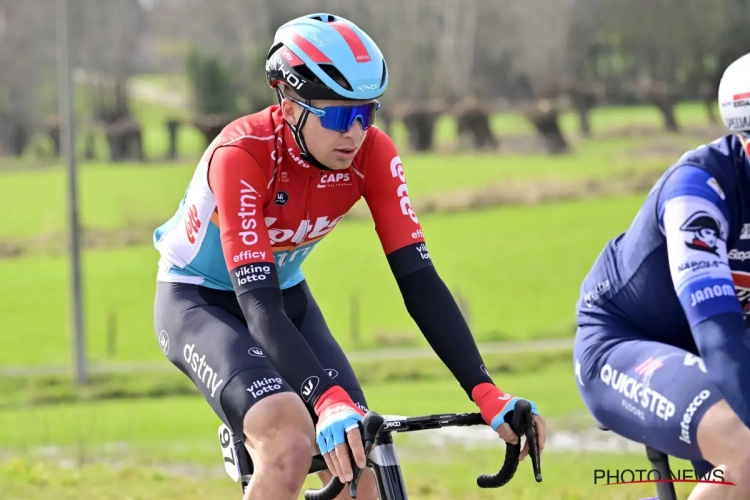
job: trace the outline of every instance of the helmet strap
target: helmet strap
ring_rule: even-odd
[[[328,171],[332,169],[325,166],[314,157],[308,150],[302,133],[302,129],[310,113],[307,108],[303,108],[302,112],[296,126],[287,121],[287,124],[292,132],[293,137],[301,153],[300,157],[304,160],[317,168]],[[276,89],[279,100],[279,104],[280,106],[284,96],[277,85]],[[304,103],[311,105],[311,101],[307,98]]]

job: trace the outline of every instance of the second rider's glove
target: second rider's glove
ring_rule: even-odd
[[[521,398],[508,394],[503,393],[501,390],[491,383],[480,383],[472,391],[472,398],[478,407],[483,418],[488,425],[496,432],[501,425],[506,423],[505,418],[508,413],[514,410],[516,402],[526,398]],[[538,415],[537,405],[533,402],[527,399],[531,405],[533,414]]]

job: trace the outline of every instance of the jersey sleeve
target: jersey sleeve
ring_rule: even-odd
[[[467,323],[453,296],[433,265],[427,250],[422,229],[410,202],[403,165],[393,142],[386,134],[379,132],[370,150],[372,155],[367,166],[364,195],[374,219],[376,230],[399,288],[407,310],[436,354],[455,377],[471,400],[473,388],[480,384],[492,382]]]
[[[373,217],[376,231],[395,277],[399,278],[432,264],[420,223],[410,201],[404,168],[401,159],[393,142],[386,134],[378,130],[375,138],[368,151],[363,195]]]
[[[707,319],[723,313],[741,313],[741,307],[736,295],[727,256],[727,237],[729,230],[729,212],[724,193],[715,178],[697,167],[685,166],[676,170],[664,184],[658,202],[660,226],[666,238],[670,271],[675,289],[692,328]]]
[[[746,396],[750,390],[750,350],[745,339],[746,329],[740,303],[736,296],[727,255],[727,237],[730,217],[725,194],[717,180],[704,171],[695,167],[685,166],[677,169],[663,187],[658,204],[661,225],[667,240],[670,270],[675,287],[691,328],[693,338],[703,361],[706,375],[745,426],[750,426],[750,408]]]
[[[244,149],[234,146],[226,146],[217,149],[211,160],[208,175],[209,185],[214,194],[218,216],[222,249],[234,288],[238,295],[255,288],[264,287],[278,287],[279,283],[263,211],[267,194],[266,179],[258,162]]]
[[[310,408],[335,384],[321,365],[310,347],[286,314],[263,211],[267,195],[267,182],[260,166],[250,153],[237,146],[226,146],[218,149],[213,155],[209,169],[209,185],[216,199],[222,248],[234,288],[250,334],[279,373],[295,390]]]

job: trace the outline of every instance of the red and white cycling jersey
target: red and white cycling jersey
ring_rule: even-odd
[[[375,228],[385,253],[389,255],[400,250],[404,254],[391,264],[395,274],[404,274],[431,264],[418,219],[411,207],[402,163],[392,140],[375,126],[368,129],[365,140],[349,168],[340,171],[322,170],[304,162],[278,105],[274,105],[260,112],[240,118],[228,125],[205,151],[175,215],[155,231],[154,242],[161,255],[158,280],[191,283],[227,290],[252,288],[277,273],[281,289],[293,286],[305,279],[300,266],[317,242],[327,235],[360,198],[364,197],[375,222]]]

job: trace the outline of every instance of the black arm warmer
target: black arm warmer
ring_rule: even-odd
[[[472,390],[477,384],[486,382],[493,383],[486,371],[481,356],[467,324],[457,304],[448,288],[439,276],[434,266],[430,265],[396,278],[407,310],[434,351],[452,373],[470,398]]]
[[[335,385],[318,361],[315,355],[292,322],[285,313],[282,294],[279,288],[263,287],[249,290],[239,295],[238,300],[247,321],[249,332],[278,372],[295,390],[312,409],[320,395]]]

